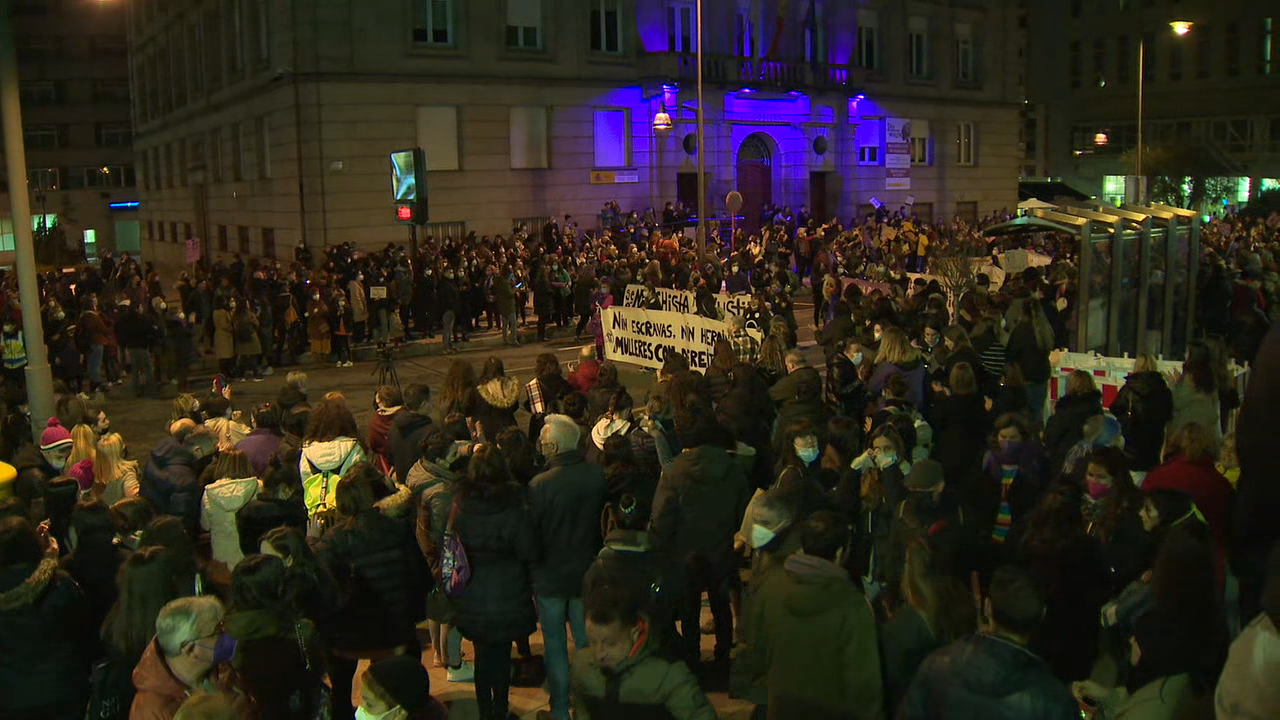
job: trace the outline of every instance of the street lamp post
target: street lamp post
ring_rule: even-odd
[[[21,113],[15,37],[12,22],[12,0],[0,0],[0,103],[16,256],[16,266],[27,357],[26,382],[33,436],[54,412],[53,385],[42,326],[41,307],[33,245],[30,198],[26,189],[28,182]]]
[[[698,181],[697,192],[698,210],[697,257],[700,262],[703,257],[708,236],[706,197],[705,159],[706,145],[705,141],[703,69],[703,0],[696,0],[697,39],[696,52],[697,74],[697,112],[696,116],[697,132],[697,169]]]
[[[1144,178],[1144,134],[1143,127],[1144,119],[1145,59],[1145,33],[1139,35],[1137,81],[1137,130],[1136,137],[1137,143],[1135,159],[1135,174],[1141,190],[1139,202],[1145,204],[1147,200],[1147,184]],[[1189,21],[1178,20],[1168,23],[1175,36],[1182,37],[1189,33],[1194,23]]]

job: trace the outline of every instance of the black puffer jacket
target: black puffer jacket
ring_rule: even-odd
[[[262,537],[271,530],[281,526],[294,527],[305,533],[307,526],[307,513],[301,498],[279,499],[259,496],[248,503],[236,513],[236,520],[242,552],[246,555],[259,553]]]
[[[461,499],[454,527],[467,553],[472,573],[470,582],[458,603],[459,615],[455,623],[465,637],[475,642],[500,642],[524,638],[533,633],[537,626],[532,594],[530,565],[533,560],[536,539],[532,522],[525,505],[522,489],[515,484],[495,497],[465,497]]]
[[[1110,409],[1120,423],[1125,440],[1125,450],[1133,459],[1135,470],[1147,471],[1159,464],[1164,441],[1165,429],[1173,416],[1173,398],[1164,378],[1158,371],[1131,374],[1113,402]]]
[[[739,529],[751,495],[751,489],[746,471],[733,455],[720,447],[705,445],[684,451],[664,470],[655,493],[651,529],[653,542],[673,567],[684,568],[691,557],[700,558],[710,563],[714,572],[723,570],[722,564],[732,564],[734,535]]]
[[[402,411],[393,418],[387,441],[386,456],[393,470],[395,478],[398,482],[405,482],[410,469],[421,456],[420,445],[432,421],[428,415],[410,411]]]
[[[198,524],[203,487],[200,481],[200,475],[207,463],[195,457],[190,450],[171,438],[165,438],[152,450],[149,462],[145,466],[140,484],[140,494],[155,508],[157,513],[175,515],[184,519],[189,527],[196,528]]]
[[[1047,469],[1050,477],[1060,472],[1067,456],[1072,448],[1083,439],[1083,427],[1086,420],[1103,412],[1101,393],[1097,390],[1076,395],[1066,395],[1058,400],[1053,412],[1046,424],[1044,432],[1044,448],[1048,463]]]
[[[844,353],[835,353],[827,360],[827,374],[825,391],[827,404],[841,416],[858,420],[860,425],[868,404],[868,391],[866,385],[861,379],[853,362]]]
[[[58,568],[56,560],[46,559],[37,564],[23,563],[0,568],[0,717],[41,717],[40,711],[86,698],[87,654],[90,632],[85,626],[87,611],[82,593],[72,578]]]
[[[1029,650],[1001,637],[983,633],[963,638],[935,652],[924,661],[908,689],[898,712],[899,720],[1078,720],[1079,708],[1066,685],[1054,678],[1045,662]]]
[[[363,513],[328,530],[317,547],[317,557],[331,572],[343,592],[341,605],[325,625],[329,630],[327,639],[332,649],[349,653],[388,649],[411,643],[414,637],[414,624],[424,614],[427,586],[425,566],[406,517],[411,493],[404,487],[398,493],[379,503],[379,509]]]

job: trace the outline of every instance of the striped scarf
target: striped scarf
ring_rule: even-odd
[[[1005,541],[1012,523],[1012,513],[1008,495],[1011,486],[1018,472],[1018,467],[1015,463],[1011,465],[1001,464],[1001,498],[992,534],[993,543],[1001,544]]]

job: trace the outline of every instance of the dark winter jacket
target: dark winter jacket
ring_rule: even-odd
[[[415,499],[416,506],[415,521],[415,539],[435,580],[441,580],[441,546],[454,500],[454,491],[457,475],[433,461],[423,458],[414,464],[409,470],[406,483]]]
[[[172,438],[163,438],[152,451],[140,481],[140,495],[149,502],[159,514],[169,514],[181,517],[193,528],[198,526],[203,486],[199,480],[207,461],[196,458],[190,450]]]
[[[259,494],[236,513],[236,521],[241,549],[246,556],[259,553],[262,539],[269,531],[281,526],[293,527],[305,533],[307,528],[307,512],[300,497],[285,499],[267,498]]]
[[[282,436],[266,428],[257,428],[252,431],[242,440],[236,444],[236,448],[245,454],[250,461],[256,476],[260,478],[265,475],[270,458],[276,453],[280,446]]]
[[[890,621],[879,626],[879,643],[884,679],[886,708],[892,713],[897,709],[910,683],[920,666],[929,655],[940,647],[939,641],[918,611],[909,604],[904,604],[894,615]]]
[[[286,720],[310,720],[320,708],[313,706],[320,697],[315,691],[322,682],[325,669],[325,650],[313,623],[303,618],[287,618],[269,610],[252,610],[227,613],[224,619],[225,631],[238,641],[232,663],[237,673],[240,688],[251,698],[259,717]]]
[[[899,720],[1079,720],[1079,708],[1066,685],[1054,678],[1045,662],[1028,649],[996,635],[981,633],[961,639],[935,652],[924,661],[909,687],[897,714]]]
[[[603,470],[597,465],[586,463],[579,452],[572,450],[549,458],[547,470],[533,478],[528,488],[530,511],[538,541],[538,560],[533,570],[534,587],[540,596],[563,598],[581,597],[582,576],[601,548],[600,517],[606,498],[606,482]]]
[[[1096,391],[1075,395],[1065,395],[1058,400],[1053,413],[1046,423],[1044,433],[1044,446],[1048,464],[1047,470],[1051,477],[1061,471],[1066,458],[1072,448],[1083,439],[1083,426],[1088,419],[1103,412],[1101,392]]]
[[[84,594],[86,611],[85,623],[92,633],[100,628],[108,612],[118,598],[117,575],[119,567],[128,559],[130,552],[118,546],[114,541],[114,534],[109,531],[78,537],[76,549],[60,561],[60,566],[79,586]],[[96,657],[101,655],[99,646],[92,655]]]
[[[668,659],[658,652],[660,644],[651,632],[636,651],[616,667],[605,669],[596,661],[595,654],[589,649],[575,654],[570,676],[570,685],[577,720],[714,720],[718,715],[685,663]]]
[[[650,531],[654,542],[672,566],[683,570],[692,557],[710,564],[713,575],[728,571],[733,565],[733,538],[739,527],[752,493],[746,471],[733,455],[719,447],[705,445],[684,451],[663,471],[655,494]]]
[[[498,435],[504,430],[515,425],[515,417],[521,388],[520,384],[515,378],[507,376],[493,379],[470,390],[464,401],[464,414],[469,418],[481,424],[485,442],[495,442]]]
[[[811,381],[814,386],[821,388],[822,380],[816,368],[802,367],[791,372],[781,378],[768,389],[768,396],[778,404],[796,398],[796,386],[803,380]]]
[[[0,717],[40,717],[36,710],[72,703],[86,696],[88,644],[93,629],[86,627],[87,611],[83,595],[73,579],[59,568],[56,560],[46,559],[38,563],[21,563],[0,568]]]
[[[900,365],[881,362],[876,365],[869,382],[869,388],[872,395],[877,397],[882,394],[889,378],[895,374],[901,374],[908,380],[908,392],[904,399],[917,408],[926,409],[928,396],[926,369],[922,361],[916,360]]]
[[[407,520],[410,493],[406,487],[379,503],[380,510],[368,511],[335,526],[324,535],[317,546],[317,558],[333,575],[343,592],[343,601],[331,620],[328,638],[334,649],[351,653],[389,649],[412,643],[414,635],[414,624],[425,609],[426,573]]]
[[[405,482],[411,467],[421,458],[421,443],[432,422],[430,415],[404,410],[394,416],[387,438],[386,457],[392,468],[396,480],[401,483]]]
[[[475,642],[500,642],[526,638],[536,630],[537,625],[532,593],[530,568],[537,542],[532,522],[525,505],[525,494],[519,486],[513,484],[493,497],[472,496],[461,499],[454,529],[465,549],[471,566],[471,580],[458,602],[458,616],[454,624],[465,637]]]
[[[1159,463],[1164,442],[1165,430],[1173,415],[1173,398],[1162,374],[1154,371],[1131,374],[1112,403],[1110,410],[1120,423],[1125,440],[1125,450],[1133,460],[1134,470],[1148,471]]]
[[[1022,322],[1012,330],[1006,346],[1006,359],[1008,363],[1018,365],[1022,372],[1025,381],[1029,383],[1040,383],[1049,381],[1051,370],[1048,350],[1041,350],[1037,343],[1034,330],[1030,322]]]
[[[983,395],[975,393],[967,395],[951,395],[940,397],[935,401],[930,419],[933,432],[933,457],[943,465],[946,477],[951,478],[972,473],[979,468],[983,450],[990,430],[990,417],[985,407]]]
[[[1110,574],[1100,543],[1081,532],[1077,537],[1055,540],[1051,546],[1040,546],[1020,541],[1015,551],[1015,561],[1033,571],[1046,593],[1045,616],[1031,645],[1032,650],[1044,660],[1054,674],[1064,683],[1089,676],[1098,650],[1098,620],[1101,608],[1110,596]]]
[[[844,353],[836,353],[827,360],[826,401],[839,415],[860,421],[864,415],[868,404],[868,391],[866,385],[859,377],[857,367]]]

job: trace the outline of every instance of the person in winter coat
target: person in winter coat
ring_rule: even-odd
[[[1039,302],[1034,299],[1024,299],[1020,306],[1007,342],[1006,361],[1019,367],[1024,381],[1033,425],[1038,427],[1043,418],[1048,389],[1048,383],[1052,372],[1049,357],[1054,345],[1054,333]]]
[[[304,481],[316,474],[327,473],[340,477],[357,464],[365,461],[367,457],[365,449],[359,440],[355,420],[349,409],[335,400],[322,400],[313,408],[303,441],[303,445],[298,460],[299,477]]]
[[[854,419],[860,426],[869,402],[868,390],[861,377],[860,372],[864,358],[860,342],[855,338],[849,338],[835,343],[827,361],[826,392],[826,403],[840,416]]]
[[[1213,368],[1212,352],[1203,341],[1193,341],[1189,344],[1182,372],[1169,374],[1168,378],[1173,397],[1173,415],[1168,428],[1170,435],[1186,424],[1197,423],[1208,431],[1215,442],[1221,441],[1221,412],[1218,380]]]
[[[501,319],[504,344],[517,347],[521,344],[518,338],[518,330],[519,326],[515,292],[510,278],[506,273],[498,272],[493,279],[492,288],[494,307]]]
[[[17,473],[14,483],[14,492],[21,497],[36,497],[44,494],[44,488],[51,481],[69,471],[68,462],[74,444],[70,433],[57,418],[50,418],[41,436],[39,445],[25,444],[13,457],[12,464]]]
[[[131,553],[117,544],[115,537],[115,525],[110,509],[99,500],[87,499],[78,502],[71,516],[70,541],[70,552],[60,560],[60,567],[72,577],[84,592],[86,600],[86,628],[93,629],[101,628],[108,611],[117,600],[118,594],[116,581],[119,569]],[[100,646],[94,648],[93,658],[100,656],[102,650]]]
[[[369,422],[366,445],[373,460],[390,469],[390,464],[387,455],[387,448],[390,430],[396,417],[405,410],[403,394],[399,388],[391,385],[385,385],[378,388],[375,394],[375,411]]]
[[[355,324],[353,310],[343,295],[339,293],[335,298],[332,305],[328,309],[328,322],[336,367],[353,367],[353,328]]]
[[[1044,431],[1044,446],[1049,470],[1053,473],[1059,472],[1072,448],[1083,440],[1084,426],[1087,420],[1103,413],[1102,394],[1097,388],[1092,373],[1076,369],[1069,377],[1065,395],[1058,400],[1053,414],[1047,421]]]
[[[433,424],[430,415],[431,397],[429,387],[421,383],[413,383],[404,388],[402,410],[394,415],[387,436],[385,453],[395,479],[402,483],[406,482],[409,471],[421,455],[421,443]]]
[[[533,524],[526,508],[525,493],[513,480],[502,456],[495,446],[487,444],[477,448],[468,465],[466,479],[458,485],[451,513],[453,527],[471,562],[471,579],[462,595],[458,598],[456,626],[475,648],[475,687],[482,720],[504,720],[508,713],[508,696],[511,673],[511,642],[526,638],[536,630],[536,621],[529,565],[535,558],[537,542]]]
[[[270,459],[275,455],[281,444],[280,419],[277,409],[268,404],[255,409],[253,416],[254,429],[243,439],[236,443],[236,449],[244,453],[249,460],[253,471],[253,475],[260,478],[264,476]]]
[[[307,528],[307,512],[303,503],[301,485],[294,465],[274,457],[262,475],[261,489],[234,515],[241,551],[246,556],[261,552],[261,540],[272,530],[282,527],[293,528],[305,533]]]
[[[211,481],[205,488],[201,505],[201,527],[210,532],[213,559],[226,565],[231,571],[244,556],[241,551],[236,514],[260,492],[260,485],[246,456],[238,450],[233,449],[219,454],[206,474]]]
[[[306,319],[307,323],[307,335],[312,355],[317,361],[324,362],[332,352],[328,307],[322,298],[319,288],[312,288],[310,298],[307,303]]]
[[[655,546],[664,554],[672,597],[677,599],[685,657],[696,662],[700,655],[700,595],[707,590],[715,604],[723,602],[727,611],[727,583],[738,562],[733,549],[734,536],[739,528],[751,494],[747,473],[727,450],[722,427],[711,414],[693,410],[677,417],[677,430],[683,451],[663,470],[654,499],[650,530]],[[726,623],[716,623],[716,657],[727,657],[732,641],[732,628]]]
[[[745,667],[754,664],[768,670],[768,718],[883,718],[882,685],[874,612],[842,566],[852,537],[848,523],[835,513],[821,510],[804,521],[800,528],[801,552],[786,558],[783,572],[775,574],[759,588],[743,625],[748,655],[740,660]]]
[[[898,720],[1014,720],[1018,718],[1036,718],[1040,720],[1077,720],[1080,714],[1079,707],[1067,686],[1053,676],[1046,663],[1026,646],[1040,624],[1045,602],[1034,578],[1027,572],[1011,567],[1002,567],[995,573],[988,596],[984,601],[984,613],[991,623],[983,631],[947,645],[926,659],[908,688],[897,714]]]
[[[409,653],[415,655],[419,652],[414,626],[420,617],[427,586],[425,565],[414,543],[409,520],[411,494],[407,487],[392,491],[384,477],[370,463],[360,462],[345,472],[336,489],[339,521],[322,536],[316,547],[316,556],[338,582],[343,592],[340,606],[326,624],[333,711],[335,718],[351,716],[351,689],[359,659]]]
[[[464,413],[479,435],[487,442],[494,442],[499,434],[505,429],[516,425],[515,414],[517,409],[520,384],[515,378],[506,376],[502,360],[491,356],[486,362],[477,386],[470,390],[464,402]]]
[[[260,320],[250,300],[239,301],[232,299],[228,305],[232,313],[233,333],[240,372],[244,375],[251,375],[256,382],[262,379],[261,361],[263,352],[260,336]]]
[[[540,434],[545,415],[561,412],[561,403],[566,396],[576,389],[564,378],[559,361],[554,353],[540,353],[535,361],[535,378],[525,384],[526,408],[531,414],[528,429],[528,437],[536,439]]]
[[[997,546],[1003,545],[1011,529],[1020,525],[1038,501],[1044,486],[1043,454],[1024,419],[1019,415],[1007,414],[996,419],[991,444],[982,463],[983,477],[975,486],[960,488],[960,496],[963,503],[973,508],[977,526],[984,533],[989,528],[992,542]]]
[[[919,350],[911,345],[906,333],[899,328],[889,327],[883,330],[875,366],[868,387],[873,396],[879,396],[883,391],[890,376],[897,374],[903,374],[908,380],[908,391],[905,399],[917,408],[928,408],[926,402],[928,398],[927,375],[923,358]]]
[[[349,328],[352,334],[352,344],[358,344],[366,340],[366,331],[369,318],[368,296],[365,288],[363,272],[357,272],[347,285],[347,294],[352,314],[352,326]]]
[[[768,396],[776,403],[782,403],[795,398],[796,384],[803,382],[816,381],[820,388],[822,381],[817,369],[808,366],[807,360],[802,353],[794,350],[787,352],[784,358],[787,373],[768,389]]]
[[[990,432],[991,421],[976,377],[970,365],[965,362],[952,366],[945,391],[936,399],[930,416],[934,439],[933,457],[943,465],[947,477],[956,482],[963,476],[972,476],[980,467],[983,446]]]
[[[235,368],[236,351],[233,316],[234,309],[233,302],[224,297],[220,297],[216,299],[216,308],[213,313],[213,323],[214,353],[219,365],[219,373],[231,377]]]
[[[143,471],[139,494],[150,503],[158,513],[179,516],[192,530],[198,526],[203,488],[201,476],[217,449],[217,438],[213,431],[203,427],[187,430],[181,429],[192,424],[188,421],[179,421],[173,424],[178,427],[181,439],[174,435],[164,439],[152,450],[150,458]]]
[[[440,702],[430,695],[430,677],[418,658],[397,656],[372,662],[361,680],[361,703],[358,718],[399,718],[403,720],[447,720],[449,713]]]
[[[235,644],[223,631],[224,607],[217,598],[210,596],[178,598],[162,607],[156,621],[156,635],[147,647],[133,673],[133,681],[137,691],[129,713],[130,720],[171,720],[188,697],[195,692],[232,691],[230,670],[226,666],[235,651]]]
[[[58,545],[23,517],[10,516],[0,520],[0,716],[18,718],[48,718],[71,720],[83,717],[86,697],[85,674],[86,663],[91,657],[93,628],[87,626],[89,611],[82,592],[70,575],[58,568]]]
[[[796,394],[779,405],[775,431],[772,444],[774,448],[784,448],[787,429],[798,424],[806,424],[815,428],[825,427],[830,413],[821,398],[822,388],[821,379],[806,375],[792,386]]]
[[[222,621],[227,634],[236,641],[236,650],[231,662],[241,686],[251,700],[258,717],[285,720],[311,720],[323,710],[324,697],[319,691],[323,683],[324,669],[324,650],[314,624],[299,614],[292,600],[288,571],[282,559],[269,555],[252,555],[236,566],[232,576],[229,610]]]
[[[569,665],[567,624],[571,627],[575,644],[580,651],[587,643],[582,596],[582,578],[602,545],[599,518],[606,499],[606,483],[603,470],[597,465],[586,463],[578,449],[579,429],[572,419],[565,415],[553,414],[547,416],[539,438],[541,453],[547,463],[547,470],[533,478],[529,486],[529,504],[539,549],[539,560],[533,569],[534,586],[546,652],[547,680],[551,698],[550,710],[553,720],[569,720]]]
[[[1267,650],[1280,645],[1280,547],[1272,548],[1265,569],[1261,611],[1231,644],[1227,660],[1217,683],[1214,703],[1218,719],[1227,720],[1251,720],[1255,718],[1276,717],[1280,712],[1280,685],[1274,681],[1280,669],[1280,658]]]
[[[1133,373],[1129,375],[1110,407],[1111,413],[1119,420],[1125,440],[1125,449],[1132,459],[1133,470],[1146,473],[1159,464],[1165,436],[1165,430],[1173,416],[1173,397],[1152,355],[1139,355],[1135,363]]]
[[[1230,531],[1231,512],[1235,493],[1229,482],[1214,466],[1216,445],[1213,440],[1213,428],[1206,428],[1196,423],[1189,423],[1172,432],[1165,447],[1165,462],[1151,470],[1143,480],[1142,491],[1148,493],[1154,490],[1174,490],[1187,494],[1203,516],[1219,551],[1227,548]]]
[[[597,383],[601,362],[596,359],[596,349],[589,345],[580,349],[577,367],[568,374],[567,383],[575,390],[589,395]]]
[[[592,646],[575,654],[570,679],[576,720],[602,720],[627,717],[663,717],[675,720],[715,720],[716,712],[685,664],[662,657],[652,619],[645,613],[643,596],[634,587],[606,585],[587,595],[586,622]]]

